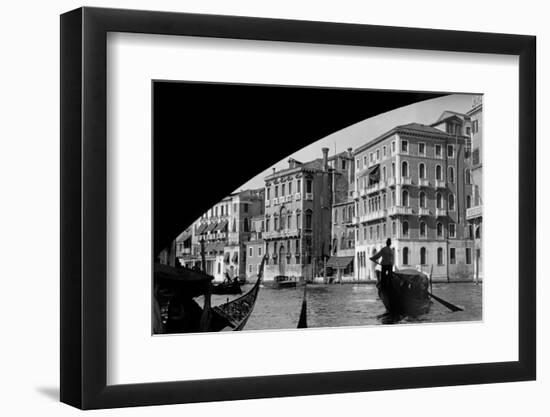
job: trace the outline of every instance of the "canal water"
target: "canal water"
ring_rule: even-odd
[[[372,284],[307,284],[307,317],[308,327],[362,326],[366,325],[389,324],[384,317],[380,317],[386,311],[378,296],[376,286]],[[253,312],[244,330],[285,329],[296,329],[298,321],[304,292],[303,287],[280,289],[261,287]],[[398,324],[432,322],[482,321],[482,285],[471,283],[433,283],[433,294],[456,305],[463,307],[464,311],[452,312],[435,300],[428,314],[414,318],[403,318]],[[212,306],[220,304],[239,296],[212,295]],[[248,284],[242,287],[244,294],[253,286]]]

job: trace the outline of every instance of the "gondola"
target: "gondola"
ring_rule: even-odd
[[[210,307],[211,282],[213,277],[200,271],[186,268],[178,268],[160,264],[155,264],[155,296],[154,322],[155,333],[217,332],[228,327],[234,330],[242,330],[251,314],[257,297],[263,272],[263,260],[257,282],[250,291],[236,299],[215,307]],[[194,298],[204,295],[204,304],[202,309]]]
[[[212,294],[219,294],[217,295],[224,294],[242,294],[241,285],[237,280],[231,280],[229,279],[224,282],[218,284],[214,284],[212,290]]]
[[[429,286],[429,279],[425,274],[413,269],[409,269],[396,272],[392,272],[390,282],[386,283],[380,280],[380,271],[377,271],[378,279],[377,287],[379,297],[383,303],[389,315],[394,316],[403,316],[416,317],[428,313],[432,304],[428,290]]]
[[[235,331],[239,331],[243,329],[252,313],[260,287],[261,277],[260,273],[256,282],[252,288],[247,293],[236,299],[218,306],[212,307],[212,317],[210,325],[210,331],[219,331],[226,327],[230,327]]]

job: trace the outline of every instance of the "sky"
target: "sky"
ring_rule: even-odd
[[[288,168],[288,158],[291,157],[301,162],[305,162],[322,157],[322,147],[329,147],[329,156],[342,152],[350,148],[356,149],[397,126],[414,122],[425,124],[434,123],[445,110],[449,110],[464,113],[471,109],[474,95],[470,94],[454,94],[424,101],[396,109],[364,120],[333,133],[317,141],[293,154],[286,157],[274,165],[267,166],[265,170],[234,191],[265,187],[264,178],[271,173],[274,166],[277,171]]]

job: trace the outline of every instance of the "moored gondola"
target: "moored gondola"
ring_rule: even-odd
[[[237,280],[231,280],[229,279],[224,282],[216,284],[214,284],[212,290],[212,294],[222,295],[227,294],[242,294],[241,285]]]
[[[263,272],[264,259],[262,261],[257,282],[247,293],[236,299],[214,307],[210,306],[211,283],[212,277],[202,272],[185,268],[176,268],[159,264],[155,265],[155,302],[158,302],[163,320],[162,326],[155,322],[155,328],[162,328],[158,333],[217,332],[229,327],[235,330],[242,330],[246,324],[253,310],[257,297]],[[202,308],[193,298],[204,295],[204,304]]]

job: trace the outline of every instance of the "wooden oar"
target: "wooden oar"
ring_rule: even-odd
[[[438,297],[434,295],[430,292],[428,290],[428,295],[449,309],[454,312],[459,311],[464,311],[464,308],[457,306]]]

